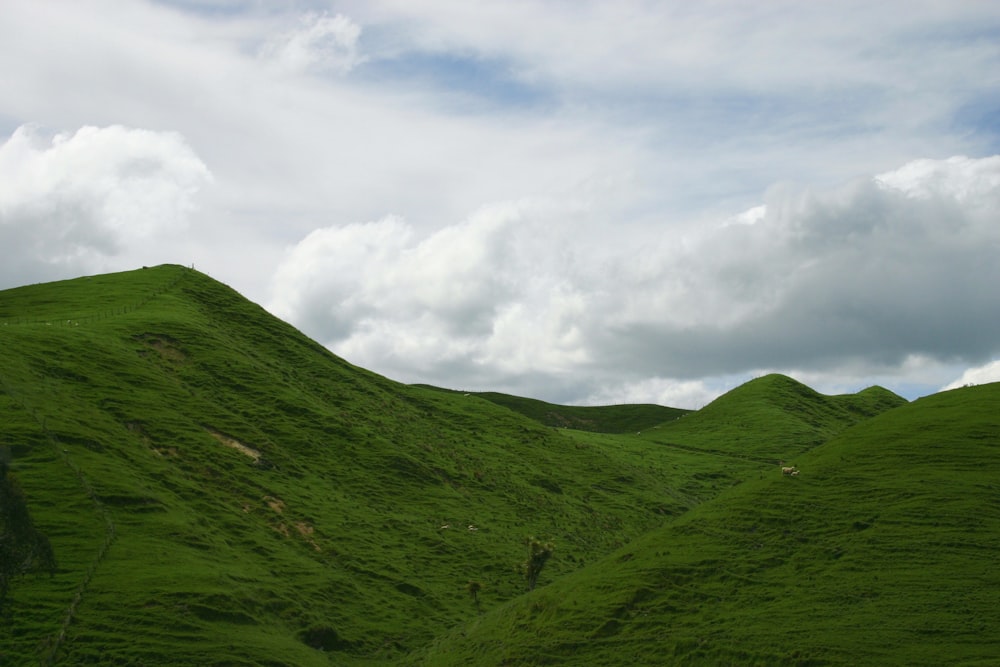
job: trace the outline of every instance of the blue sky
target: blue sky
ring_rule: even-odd
[[[1000,156],[1000,5],[982,2],[744,2],[353,0],[319,2],[92,0],[7,0],[0,16],[0,287],[163,262],[193,264],[292,322],[348,360],[402,381],[502,391],[573,403],[656,402],[693,408],[761,372],[786,372],[827,393],[854,391],[876,382],[912,398],[954,383],[987,381],[1000,373],[1000,261]]]

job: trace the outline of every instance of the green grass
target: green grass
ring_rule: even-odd
[[[825,396],[786,376],[772,374],[758,378],[730,391],[695,413],[647,432],[644,436],[667,447],[679,447],[724,456],[739,457],[777,464],[782,461],[793,463],[797,456],[812,449],[849,426],[892,408],[905,404],[904,399],[880,387],[871,387],[853,395]]]
[[[546,426],[605,433],[633,433],[671,421],[692,411],[688,410],[651,404],[630,404],[599,406],[569,406],[553,404],[539,400],[495,392],[460,392],[456,390],[438,388],[427,385],[417,385],[440,391],[480,397],[524,415]]]
[[[161,267],[0,291],[0,438],[38,529],[49,537],[59,565],[53,576],[29,574],[16,580],[0,616],[0,663],[274,665],[499,664],[618,664],[797,662],[904,664],[925,654],[919,639],[960,647],[969,660],[997,658],[995,619],[955,571],[991,586],[995,464],[983,453],[996,445],[996,429],[982,408],[997,397],[984,388],[909,404],[879,387],[849,396],[826,397],[782,376],[761,377],[692,414],[657,406],[576,408],[493,394],[480,395],[400,384],[347,363],[215,280],[180,266]],[[556,545],[530,595],[520,568],[528,535]],[[917,468],[907,447],[937,432],[947,447]],[[874,616],[893,614],[887,641],[876,647]],[[781,478],[776,461],[792,461],[802,469],[800,478]],[[477,606],[466,589],[470,579],[481,583]],[[970,441],[969,459],[947,456]],[[815,631],[804,626],[843,613]],[[934,532],[950,516],[956,527]]]
[[[667,525],[654,529],[615,553],[532,594],[513,601],[439,640],[415,661],[420,664],[586,664],[590,665],[729,664],[793,665],[806,664],[896,665],[995,664],[1000,653],[1000,610],[995,603],[1000,577],[994,561],[1000,547],[1000,384],[945,393],[917,401],[858,424],[797,459],[801,476],[788,478],[773,470],[727,491]]]
[[[106,657],[148,663],[185,661],[184,654],[234,659],[216,638],[231,635],[234,617],[274,647],[239,644],[247,662],[325,663],[333,651],[341,663],[393,660],[476,612],[465,589],[469,578],[483,582],[482,610],[522,594],[525,585],[518,571],[524,536],[535,534],[559,541],[560,551],[541,578],[560,576],[633,538],[691,503],[663,503],[670,484],[592,444],[581,443],[485,400],[400,385],[346,363],[222,285],[181,267],[160,268],[17,289],[0,294],[3,357],[0,379],[6,400],[19,413],[19,429],[4,429],[3,442],[14,450],[14,471],[29,497],[36,524],[50,535],[61,567],[55,578],[25,578],[10,596],[9,656],[28,659],[73,611],[56,657],[70,663]],[[59,588],[38,611],[39,624],[22,628],[18,611],[44,587]],[[327,653],[310,648],[304,640],[317,627],[330,640]],[[259,461],[222,444],[213,433],[226,435],[258,453]],[[65,488],[54,494],[49,480],[65,479]],[[179,641],[193,654],[165,650]],[[115,539],[103,557],[101,550],[111,529]],[[62,534],[69,516],[79,529]],[[149,640],[134,646],[136,633]]]

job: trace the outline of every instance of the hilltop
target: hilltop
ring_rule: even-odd
[[[650,439],[665,445],[678,446],[777,463],[791,459],[826,441],[846,427],[907,403],[905,399],[881,387],[871,387],[855,394],[826,396],[791,378],[778,374],[770,374],[752,380],[726,393],[696,412],[647,434]]]
[[[888,427],[945,431],[952,446],[992,446],[996,429],[983,410],[995,393],[952,394],[949,410],[928,399],[910,404],[880,387],[845,396],[823,396],[785,376],[760,377],[694,413],[656,406],[566,407],[529,399],[403,385],[348,363],[219,282],[184,266],[159,267],[0,291],[0,455],[8,497],[26,512],[0,512],[3,543],[19,547],[0,615],[0,663],[302,665],[465,664],[662,664],[662,648],[681,661],[731,663],[742,649],[764,661],[801,651],[829,663],[852,663],[848,649],[781,649],[735,640],[761,623],[755,606],[767,603],[807,619],[835,608],[837,596],[821,603],[780,579],[806,571],[816,576],[849,559],[830,557],[833,542],[847,544],[863,566],[895,553],[893,531],[863,549],[842,537],[842,526],[866,525],[859,536],[901,525],[876,475],[835,475],[841,456],[897,468],[909,460],[902,445],[878,453]],[[924,479],[954,483],[949,516],[961,518],[989,489],[921,469],[900,476],[893,491],[909,499]],[[531,592],[521,568],[529,536],[555,547]],[[948,564],[979,569],[988,542],[974,541]],[[901,603],[891,606],[903,639],[920,620]],[[803,474],[794,480],[781,477],[777,462],[793,460]],[[842,515],[831,538],[816,527]],[[956,584],[942,601],[961,599],[966,591]],[[723,608],[707,604],[716,591],[725,591]],[[982,537],[996,533],[984,519]],[[990,655],[988,641],[973,655]],[[996,630],[987,613],[982,628]]]

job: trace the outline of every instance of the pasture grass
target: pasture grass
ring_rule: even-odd
[[[631,664],[892,665],[992,664],[1000,654],[1000,611],[995,602],[1000,576],[994,561],[1000,547],[1000,410],[1000,383],[934,395],[866,420],[796,458],[802,474],[792,478],[773,471],[734,487],[591,565],[489,613],[442,638],[413,659],[413,664]]]
[[[498,392],[467,392],[424,385],[417,385],[439,391],[467,395],[474,395],[510,409],[547,426],[605,433],[632,433],[671,421],[691,412],[685,409],[649,404],[626,404],[595,406],[573,406],[553,404],[536,399],[515,396]]]
[[[994,618],[985,609],[988,587],[972,594],[968,581],[996,584],[987,564],[996,531],[989,451],[997,432],[983,405],[997,394],[960,393],[910,404],[878,387],[851,396],[825,397],[783,376],[762,377],[694,413],[644,405],[568,408],[526,399],[403,385],[347,363],[220,283],[183,266],[159,267],[0,291],[0,438],[36,525],[51,541],[59,567],[52,576],[31,573],[17,579],[0,613],[0,664],[380,665],[389,664],[623,664],[784,662],[875,663],[923,657],[920,639],[959,646],[969,660],[996,658]],[[529,535],[556,545],[530,595],[520,568]],[[918,422],[928,459],[917,466],[909,451]],[[894,626],[879,629],[891,640],[878,649],[872,639],[882,614],[894,614]],[[781,479],[777,461],[795,461],[803,476]],[[888,476],[873,471],[890,466],[906,471]],[[971,439],[968,456],[949,456]],[[481,587],[473,601],[469,581]]]

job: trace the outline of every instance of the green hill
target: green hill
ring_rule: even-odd
[[[522,542],[531,534],[559,542],[559,556],[547,566],[542,582],[576,569],[715,492],[706,484],[674,500],[670,481],[607,448],[581,443],[485,400],[401,385],[346,363],[226,287],[190,269],[169,266],[0,291],[0,383],[3,418],[0,440],[36,528],[49,539],[58,565],[53,576],[16,576],[5,606],[0,649],[9,661],[178,663],[287,664],[343,664],[393,661],[453,625],[524,592]],[[466,588],[471,579],[483,586],[474,604]]]
[[[692,411],[652,404],[628,404],[601,406],[570,406],[554,404],[535,399],[515,396],[497,392],[465,392],[422,385],[417,385],[439,391],[477,396],[526,416],[546,426],[604,433],[634,433],[678,418]]]
[[[772,374],[755,379],[728,392],[695,413],[646,433],[647,437],[660,444],[775,463],[792,459],[820,444],[849,426],[892,408],[905,404],[906,400],[881,387],[871,387],[856,394],[836,396],[825,396],[787,376]]]
[[[495,610],[444,637],[414,662],[435,665],[481,664],[693,665],[714,664],[809,665],[988,665],[1000,659],[1000,609],[995,602],[1000,576],[994,561],[1000,547],[1000,383],[934,395],[867,420],[797,458],[801,474],[794,478],[773,470],[733,489],[650,532],[602,560]]]
[[[765,662],[815,655],[817,661],[852,663],[846,642],[830,638],[778,647],[744,635],[766,624],[756,606],[814,621],[842,602],[852,614],[859,608],[834,576],[836,596],[816,601],[782,578],[803,572],[820,579],[852,562],[861,566],[894,558],[897,530],[902,550],[913,550],[906,525],[892,509],[896,494],[928,512],[921,502],[923,480],[960,482],[934,490],[956,518],[980,500],[960,484],[964,481],[927,470],[897,476],[835,474],[840,458],[864,460],[876,444],[886,450],[877,466],[908,460],[905,452],[889,457],[887,423],[901,433],[925,423],[921,437],[938,429],[956,446],[977,428],[982,448],[997,441],[977,406],[980,392],[941,395],[957,402],[949,410],[928,399],[905,406],[905,401],[877,387],[852,396],[825,397],[783,376],[766,376],[679,420],[668,408],[569,409],[524,399],[403,385],[351,365],[206,275],[175,265],[0,291],[0,664],[382,665],[411,664],[660,664],[653,655],[670,655],[669,661],[742,663],[739,651]],[[946,643],[970,614],[979,613],[958,585],[924,595],[952,613],[942,634],[931,635]],[[555,545],[532,593],[521,570],[529,535]],[[883,608],[897,614],[898,637],[878,656],[904,656],[916,616],[900,601]],[[978,537],[967,550],[948,543],[949,564],[980,574],[987,554]],[[781,477],[776,461],[792,460],[803,472],[798,478]],[[544,412],[558,412],[576,428],[545,426]],[[975,489],[987,495],[989,467],[985,463]],[[867,643],[859,655],[871,663],[877,655]],[[987,640],[970,657],[992,655]],[[984,541],[996,528],[981,518]],[[880,605],[896,599],[880,588]],[[987,613],[982,630],[996,631]]]

